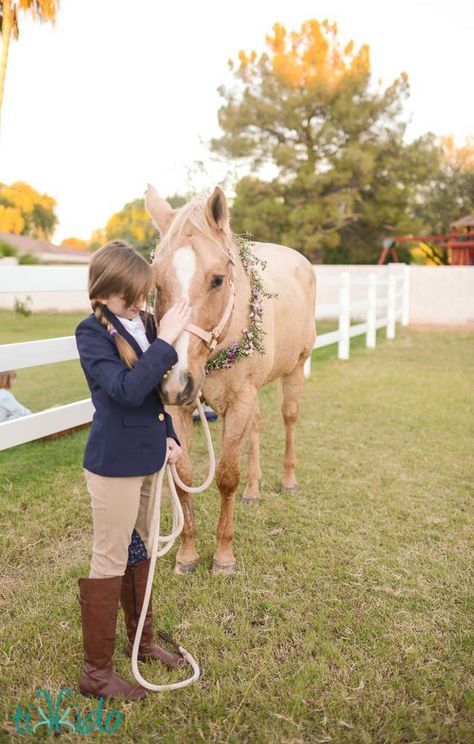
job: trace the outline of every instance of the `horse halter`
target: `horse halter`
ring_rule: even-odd
[[[228,265],[228,272],[229,292],[227,302],[220,320],[216,326],[209,331],[207,331],[192,323],[188,323],[183,329],[201,338],[204,342],[209,351],[213,351],[216,346],[221,335],[232,313],[235,299],[235,279],[236,275],[235,260],[229,252]]]

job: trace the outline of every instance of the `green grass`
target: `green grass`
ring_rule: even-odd
[[[473,721],[471,607],[472,504],[473,334],[467,330],[424,332],[397,328],[397,340],[388,343],[380,333],[377,350],[366,351],[363,338],[353,340],[351,361],[338,362],[333,346],[314,353],[312,374],[301,399],[297,439],[299,493],[289,496],[278,492],[284,438],[276,383],[262,390],[262,502],[254,507],[236,506],[234,546],[239,570],[231,577],[209,575],[219,503],[215,486],[196,498],[201,563],[195,575],[180,578],[170,572],[176,548],[158,562],[154,587],[155,625],[173,633],[201,662],[202,678],[192,687],[172,693],[151,693],[141,705],[106,700],[105,710],[120,709],[125,716],[115,736],[119,741],[180,743],[211,742],[283,742],[290,744],[321,742],[473,742]],[[0,608],[0,741],[21,741],[11,719],[18,704],[35,706],[35,691],[44,686],[55,696],[63,685],[75,689],[82,660],[81,630],[76,594],[78,577],[87,575],[92,533],[90,507],[81,468],[87,430],[59,440],[33,443],[0,453],[0,509],[2,514]],[[118,672],[132,680],[129,660],[123,654],[125,635],[121,617],[115,662]],[[201,427],[197,425],[193,456],[198,478],[207,470]],[[148,679],[159,683],[179,676],[163,668],[140,665]],[[68,315],[63,329],[45,324],[45,335],[66,335],[74,330],[74,319]],[[96,705],[75,692],[67,701],[85,713]],[[210,426],[217,443],[221,419]],[[58,372],[59,400],[73,391],[60,388]],[[63,733],[62,741],[76,741],[76,737]],[[26,386],[20,399],[26,404]]]

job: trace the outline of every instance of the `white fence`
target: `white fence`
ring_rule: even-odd
[[[327,304],[316,304],[315,311],[316,320],[327,318],[338,318],[338,329],[318,336],[314,348],[318,349],[333,344],[338,344],[338,357],[346,361],[350,355],[350,339],[356,336],[365,335],[367,348],[374,348],[376,344],[376,330],[386,328],[386,339],[395,339],[396,321],[401,320],[402,325],[408,325],[410,266],[393,264],[384,269],[354,276],[345,271],[336,276],[326,276],[318,279],[318,289],[326,287],[338,290],[338,302]],[[53,408],[9,421],[0,424],[0,450],[35,440],[91,421],[94,409],[90,398]],[[59,292],[83,290],[86,277],[83,269],[55,267],[6,267],[0,267],[0,292]],[[78,359],[78,353],[74,336],[0,345],[0,371],[13,370]],[[310,374],[312,360],[308,358],[305,370],[306,375]],[[365,317],[365,321],[351,325],[351,319]]]

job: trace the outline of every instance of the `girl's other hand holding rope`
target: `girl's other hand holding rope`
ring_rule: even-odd
[[[182,453],[182,448],[177,443],[175,439],[171,437],[167,437],[166,439],[168,451],[169,451],[168,463],[173,464],[178,460]]]

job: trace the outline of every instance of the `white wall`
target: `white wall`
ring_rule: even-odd
[[[16,299],[26,302],[28,295],[31,299],[26,306],[35,311],[51,311],[55,312],[76,311],[91,311],[87,290],[88,266],[56,266],[22,265],[14,266],[2,264],[0,268],[0,308],[12,309]]]
[[[410,265],[409,323],[432,324],[451,324],[458,325],[474,323],[474,267],[466,266],[424,266]],[[336,276],[343,271],[355,276],[374,272],[378,279],[386,278],[389,272],[400,270],[401,265],[391,264],[386,266],[370,265],[314,265],[316,277]],[[317,282],[316,318],[318,305],[331,304],[338,301],[338,287],[324,286]],[[351,290],[351,298],[356,302],[365,298],[366,288],[354,286]],[[387,287],[378,287],[377,298],[386,296]],[[364,315],[359,313],[354,315],[354,319],[363,319]]]
[[[410,266],[410,290],[409,323],[465,324],[474,323],[474,266]]]
[[[13,309],[15,300],[26,301],[28,294],[32,300],[27,302],[27,307],[34,311],[64,312],[75,311],[91,312],[90,300],[86,291],[70,291],[68,292],[24,292],[6,293],[0,292],[0,309]]]

